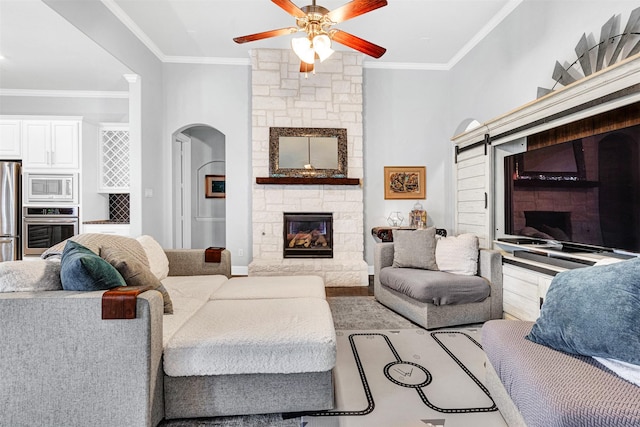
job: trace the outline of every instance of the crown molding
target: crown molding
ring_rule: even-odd
[[[165,56],[162,62],[169,63],[196,64],[215,65],[251,65],[250,59],[215,57],[198,57],[176,56]]]
[[[125,99],[129,97],[129,93],[126,91],[92,91],[70,90],[49,90],[27,89],[4,89],[0,88],[0,96],[29,97],[48,97],[71,98],[104,98]]]
[[[492,31],[525,0],[509,0],[501,9],[498,13],[481,28],[479,32],[474,35],[452,58],[447,64],[447,70],[451,69],[459,62]]]
[[[116,4],[114,0],[101,0],[104,5],[139,39],[158,59],[164,62],[165,55],[161,50],[146,34],[143,30],[139,28],[131,18]]]
[[[411,63],[389,62],[367,61],[363,61],[363,68],[370,69],[384,69],[407,70],[439,71],[447,71],[451,68],[447,64],[437,63]]]

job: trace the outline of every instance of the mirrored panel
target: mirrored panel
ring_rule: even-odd
[[[347,152],[346,129],[340,128],[277,128],[270,128],[270,177],[301,177],[305,176],[324,177],[347,177]]]

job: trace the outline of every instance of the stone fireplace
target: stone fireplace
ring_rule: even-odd
[[[363,179],[362,70],[363,55],[355,52],[336,52],[330,58],[316,66],[316,74],[299,73],[299,59],[289,50],[259,49],[251,51],[252,69],[252,160],[253,172],[252,211],[253,260],[249,265],[249,275],[317,275],[323,278],[326,286],[368,286],[368,268],[364,258],[364,215],[363,192],[361,185],[330,185],[316,181],[311,185],[265,185],[256,183],[256,178],[269,177],[269,128],[275,127],[343,128],[347,130],[347,178]],[[332,213],[332,257],[323,256],[285,257],[285,231],[283,217],[285,213],[296,214],[306,212]]]

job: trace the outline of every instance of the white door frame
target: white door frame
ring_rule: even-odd
[[[175,222],[174,226],[176,239],[175,246],[179,248],[187,249],[191,248],[191,179],[191,138],[182,133],[178,133],[175,138],[175,154],[178,158],[176,164],[177,169],[175,186],[174,190],[176,206],[175,213]]]

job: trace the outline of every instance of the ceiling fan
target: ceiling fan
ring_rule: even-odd
[[[305,32],[306,36],[292,39],[292,47],[297,56],[301,59],[300,72],[313,72],[315,59],[322,61],[330,56],[334,52],[330,45],[332,41],[339,43],[375,58],[379,58],[385,53],[386,49],[356,36],[338,29],[332,28],[332,26],[387,5],[387,0],[353,0],[336,9],[330,11],[322,6],[316,5],[316,1],[312,0],[312,4],[301,8],[297,7],[291,0],[273,0],[271,1],[296,18],[296,26],[272,30],[234,38],[235,43],[243,43],[300,32]]]

